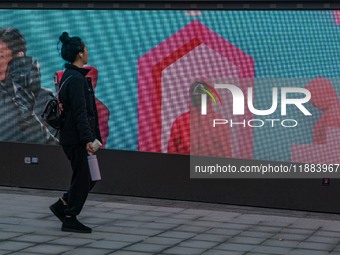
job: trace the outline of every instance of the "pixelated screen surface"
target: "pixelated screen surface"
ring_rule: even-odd
[[[216,132],[213,128],[207,133],[200,133],[201,142],[224,141],[217,146],[225,152],[220,154],[214,149],[196,154],[238,158],[284,161],[319,162],[333,162],[337,156],[330,152],[338,150],[340,129],[339,104],[340,83],[338,63],[340,58],[339,45],[340,39],[339,12],[326,10],[269,10],[265,11],[253,10],[204,10],[198,11],[167,10],[0,10],[1,28],[17,28],[26,40],[26,57],[15,61],[7,43],[0,34],[1,80],[1,124],[0,141],[48,144],[58,144],[54,129],[43,123],[40,116],[50,92],[55,93],[55,83],[61,76],[65,61],[61,58],[58,38],[64,30],[72,36],[80,36],[86,44],[89,52],[88,66],[94,84],[101,134],[106,149],[183,154],[195,154],[190,136],[190,114],[192,107],[190,96],[191,85],[197,81],[207,82],[212,90],[202,88],[208,99],[215,100],[212,108],[208,107],[209,124],[224,130]],[[244,97],[238,100],[231,88],[219,87],[215,84],[230,84],[236,86]],[[16,68],[25,67],[24,79],[15,79]],[[282,114],[282,107],[286,107],[286,113]],[[306,91],[311,92],[310,100]],[[215,115],[209,115],[212,109]]]

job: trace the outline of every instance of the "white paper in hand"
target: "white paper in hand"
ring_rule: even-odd
[[[93,147],[96,151],[101,145],[102,147],[102,143],[97,139],[95,139],[92,144]]]

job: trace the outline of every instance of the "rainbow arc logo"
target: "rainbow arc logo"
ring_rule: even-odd
[[[218,99],[218,100],[222,106],[222,100],[220,96],[216,90],[211,86],[210,85],[206,85],[209,89],[209,90],[203,87],[200,87],[201,91],[207,94],[211,98],[215,105],[216,103],[217,105],[217,102],[214,96],[215,93],[215,95]]]
[[[206,83],[202,84],[199,84],[195,89],[193,93],[201,95],[201,107],[202,105],[201,111],[202,115],[206,115],[207,111],[207,96],[209,96],[214,104],[216,105],[218,100],[221,106],[222,104],[222,100],[219,94],[214,87]]]

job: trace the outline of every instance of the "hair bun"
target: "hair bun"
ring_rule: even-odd
[[[67,32],[63,32],[61,36],[60,35],[59,40],[63,43],[68,43],[69,42],[71,38],[70,38],[68,33]]]

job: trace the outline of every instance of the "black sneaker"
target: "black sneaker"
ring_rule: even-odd
[[[64,222],[65,218],[65,214],[64,210],[65,210],[67,206],[64,205],[61,199],[60,199],[55,203],[53,204],[49,207],[50,209],[57,218],[62,222]]]
[[[65,221],[63,222],[61,230],[65,232],[69,232],[84,233],[91,233],[92,231],[92,229],[84,225],[77,220],[76,216],[73,216],[69,218],[67,217],[65,217]]]

